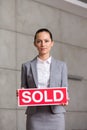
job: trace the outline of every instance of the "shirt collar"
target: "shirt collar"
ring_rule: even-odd
[[[46,63],[51,64],[51,57],[52,59],[51,55],[47,60],[43,60],[38,57],[37,56],[37,61],[40,63]]]

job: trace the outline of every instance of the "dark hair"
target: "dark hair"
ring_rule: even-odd
[[[53,37],[51,32],[47,29],[46,28],[42,28],[38,30],[37,30],[34,37],[34,43],[36,39],[38,33],[43,32],[48,32],[52,41],[53,41]]]

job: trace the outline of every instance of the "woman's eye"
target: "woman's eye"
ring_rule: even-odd
[[[45,40],[45,42],[50,42],[47,40]]]
[[[39,41],[38,39],[37,43],[41,43],[40,39]]]

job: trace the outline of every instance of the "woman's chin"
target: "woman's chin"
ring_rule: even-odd
[[[43,52],[41,52],[40,55],[47,55],[49,53]]]

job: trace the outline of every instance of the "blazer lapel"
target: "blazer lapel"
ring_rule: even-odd
[[[49,87],[57,87],[53,85],[55,84],[54,81],[55,83],[55,78],[56,68],[56,61],[52,56],[51,62],[50,75],[50,82]]]
[[[33,76],[36,86],[37,88],[38,86],[37,73],[37,67],[36,69],[37,63],[37,58],[35,58],[31,63],[31,65]]]

